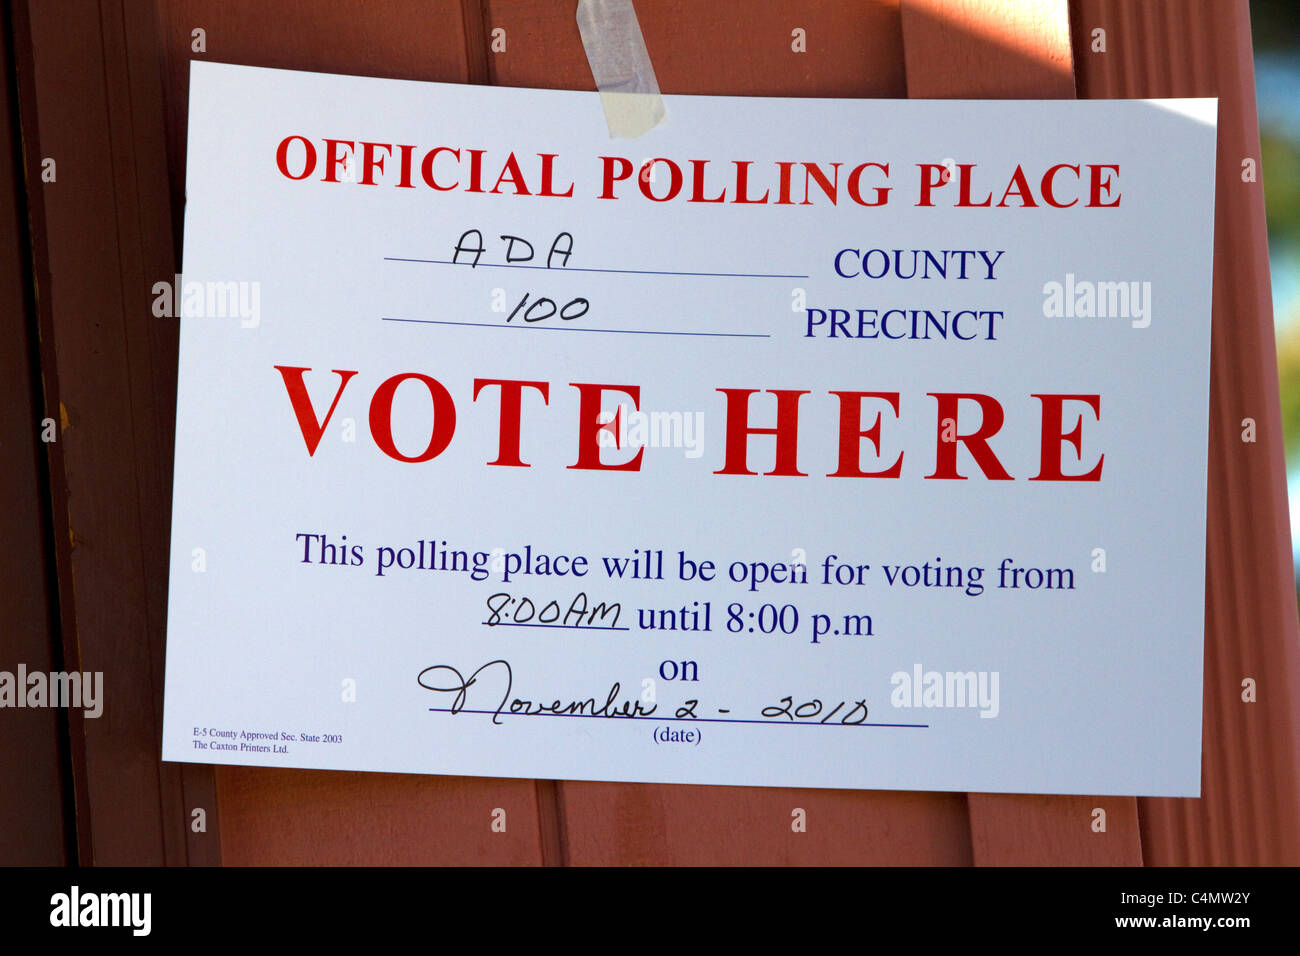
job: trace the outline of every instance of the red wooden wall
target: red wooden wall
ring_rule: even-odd
[[[0,834],[16,819],[31,820],[24,843],[0,844],[0,862],[191,863],[528,863],[1162,864],[1300,862],[1300,677],[1260,184],[1240,182],[1241,158],[1259,156],[1245,0],[1192,4],[1171,0],[848,0],[810,5],[791,0],[636,0],[639,19],[663,92],[848,97],[1220,96],[1211,413],[1203,798],[1190,800],[811,790],[505,780],[180,765],[159,763],[176,341],[175,323],[152,318],[150,288],[178,265],[184,183],[188,61],[192,59],[413,79],[592,90],[570,0],[276,0],[93,0],[73,7],[15,0],[5,66],[10,141],[0,159],[0,228],[16,238],[0,263],[8,351],[0,357],[6,415],[0,425],[3,488],[20,497],[22,521],[7,513],[0,563],[15,585],[3,598],[5,655],[105,672],[109,705],[102,720],[59,723],[48,711],[2,726],[0,768],[30,767],[18,787],[0,794]],[[29,425],[49,415],[61,422],[58,443],[38,444]],[[40,183],[40,159],[57,159],[57,183]],[[1240,420],[1256,419],[1260,441],[1240,443]],[[1258,702],[1240,701],[1242,678],[1258,681]],[[791,832],[791,810],[806,810],[807,833]],[[507,810],[506,834],[489,829],[494,808]],[[490,32],[506,30],[506,52],[490,52]],[[194,807],[208,812],[205,832],[189,827]],[[793,29],[806,31],[807,53],[791,50]],[[1095,807],[1108,811],[1105,833],[1091,829]],[[1105,30],[1107,52],[1092,52],[1092,30]],[[205,52],[193,52],[193,30],[204,30]]]

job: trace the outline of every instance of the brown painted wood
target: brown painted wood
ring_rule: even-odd
[[[968,865],[973,862],[963,794],[914,792],[570,782],[562,784],[569,857],[574,865]],[[804,832],[794,832],[795,810],[803,810]]]
[[[1065,0],[957,0],[903,0],[902,18],[909,96],[930,98],[1039,99],[1071,98],[1075,96],[1068,8]],[[1136,802],[1132,797],[1037,796],[970,793],[968,801],[974,862],[981,865],[1141,865],[1142,859]],[[1104,830],[1094,828],[1094,810],[1105,810]]]
[[[902,97],[905,92],[897,0],[870,3],[834,2],[811,5],[791,0],[718,0],[706,4],[690,0],[639,0],[634,4],[661,92],[718,95],[852,97]],[[575,23],[576,4],[558,4],[544,0],[485,0],[485,30],[505,29],[507,50],[490,54],[491,78],[496,85],[558,89],[595,90],[595,85]],[[807,53],[792,51],[792,32],[804,30]]]
[[[211,799],[210,770],[161,764],[159,757],[175,375],[175,327],[151,316],[151,284],[174,273],[155,26],[150,6],[105,2],[67,7],[17,2],[14,13],[26,164],[37,170],[44,155],[57,161],[58,182],[28,193],[45,408],[60,410],[60,442],[49,447],[63,653],[67,668],[104,672],[105,710],[96,721],[69,714],[80,862],[125,865],[216,861],[215,806],[208,806],[208,833],[194,834],[188,827],[189,798]]]
[[[62,670],[55,626],[57,603],[44,448],[39,436],[46,416],[39,380],[39,356],[27,226],[27,189],[41,189],[39,165],[30,184],[25,180],[21,151],[15,64],[9,50],[13,27],[5,22],[6,43],[0,46],[0,238],[0,409],[0,501],[0,623],[0,669],[14,674],[21,663],[29,672]],[[0,719],[0,865],[62,865],[68,861],[65,822],[65,772],[64,716],[54,709],[4,709]]]
[[[914,98],[1065,99],[1075,98],[1067,0],[903,0],[901,10],[907,73],[907,95]]]
[[[537,803],[532,781],[374,773],[352,773],[224,766],[220,771],[223,861],[228,865],[535,865],[543,860]],[[505,830],[493,829],[494,819],[503,821]]]
[[[1245,0],[1192,4],[1170,0],[1133,4],[1102,0],[1077,0],[1072,11],[1080,95],[1089,97],[1212,96],[1219,97],[1210,407],[1207,537],[1206,662],[1201,798],[1140,800],[1143,848],[1150,865],[1300,864],[1300,661],[1263,200],[1264,182],[1243,182],[1242,159],[1260,157],[1248,8]],[[1246,417],[1256,421],[1258,441],[1249,445],[1241,440]],[[1105,29],[1106,53],[1092,53],[1092,30]],[[1257,681],[1257,702],[1242,701],[1242,680]]]
[[[970,793],[968,799],[974,863],[981,866],[1139,866],[1144,863],[1140,835],[1137,800],[1132,797],[1104,797]],[[1104,817],[1095,813],[1104,810]]]

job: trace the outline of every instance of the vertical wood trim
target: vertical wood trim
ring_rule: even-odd
[[[58,367],[52,346],[54,325],[49,291],[52,286],[46,244],[45,188],[27,192],[30,253],[43,408],[58,412],[59,441],[46,445],[50,511],[53,527],[54,569],[57,586],[57,625],[59,644],[53,651],[65,670],[82,670],[81,657],[76,642],[76,607],[70,575],[66,576],[71,534],[67,518],[67,498],[65,454],[67,425],[66,410],[59,398]],[[43,156],[37,102],[35,56],[27,4],[16,0],[8,7],[11,20],[20,116],[24,168],[39,170]],[[72,797],[73,846],[69,847],[70,862],[86,865],[92,860],[89,796],[85,768],[85,722],[79,711],[66,714],[68,742],[67,770]]]
[[[467,80],[469,84],[484,85],[492,83],[489,61],[490,55],[488,29],[485,25],[487,0],[461,0],[462,20],[462,31],[464,36]]]
[[[1123,3],[1112,0],[1075,0],[1073,14],[1080,95],[1091,97],[1215,96],[1219,97],[1214,257],[1207,520],[1206,651],[1201,798],[1152,798],[1139,801],[1147,863],[1189,865],[1300,865],[1300,657],[1263,198],[1265,169],[1254,184],[1241,181],[1242,159],[1260,157],[1248,8],[1245,0],[1191,4],[1175,0]],[[1253,445],[1241,441],[1243,418],[1255,419],[1258,439]],[[1242,681],[1249,676],[1257,682],[1257,702],[1242,702]],[[1107,52],[1091,53],[1091,30],[1105,29]]]
[[[936,98],[1073,98],[1075,93],[1068,9],[1065,0],[958,0],[902,0],[902,23],[909,96]],[[975,865],[1140,865],[1142,860],[1136,801],[1130,797],[1040,796],[971,793],[967,800]],[[1106,832],[1092,831],[1094,807],[1106,810]]]
[[[543,866],[569,866],[569,859],[564,808],[564,792],[560,782],[551,780],[536,780],[541,855]]]
[[[208,832],[190,836],[185,780],[195,795],[210,787],[210,769],[187,771],[159,760],[175,372],[175,324],[151,316],[151,284],[175,273],[167,205],[156,26],[151,5],[105,1],[64,9],[27,1],[15,4],[15,35],[29,54],[19,65],[27,169],[38,169],[43,155],[56,159],[58,180],[33,195],[32,236],[46,408],[58,408],[63,424],[51,457],[61,624],[67,668],[104,672],[104,714],[95,721],[70,713],[80,862],[87,864],[131,865],[214,861],[217,847],[216,806],[208,807]]]
[[[0,409],[0,495],[4,502],[0,522],[0,669],[14,673],[21,663],[30,671],[63,671],[57,628],[57,585],[48,490],[48,462],[40,438],[43,418],[58,418],[46,412],[41,388],[38,337],[31,269],[27,191],[41,189],[39,165],[24,176],[12,16],[7,5],[0,10],[5,35],[0,48],[0,237]],[[0,713],[0,843],[0,865],[54,866],[67,864],[69,852],[75,852],[74,803],[71,799],[66,714],[54,709],[6,709]]]

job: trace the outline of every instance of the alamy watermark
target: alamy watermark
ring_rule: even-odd
[[[603,411],[598,417],[598,424],[602,426],[597,436],[599,447],[626,448],[682,448],[686,458],[695,459],[703,455],[703,411],[644,411],[631,408],[621,403],[613,412]]]
[[[72,885],[67,893],[56,893],[51,896],[50,925],[56,927],[129,927],[134,936],[148,936],[151,931],[151,894],[147,892],[118,893],[104,892],[83,892],[78,885]]]
[[[954,672],[925,671],[920,663],[915,663],[911,672],[898,671],[891,675],[891,705],[896,708],[979,708],[981,718],[995,718],[1000,710],[999,687],[1000,672],[976,671]]]
[[[28,671],[25,664],[19,664],[16,672],[0,671],[0,708],[84,708],[86,718],[99,718],[103,711],[103,672],[54,672]]]
[[[238,318],[242,328],[256,328],[260,323],[260,281],[214,281],[186,280],[178,273],[173,282],[159,281],[152,286],[153,297],[152,312],[155,317],[214,318]]]
[[[1050,281],[1043,286],[1043,316],[1050,318],[1129,318],[1133,328],[1148,328],[1152,318],[1152,301],[1151,282],[1076,280],[1074,273],[1067,273],[1064,282]]]

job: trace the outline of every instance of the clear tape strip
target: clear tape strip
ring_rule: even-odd
[[[583,45],[601,100],[611,138],[636,138],[666,120],[666,113],[656,78],[633,5],[632,0],[579,0],[576,17]]]

